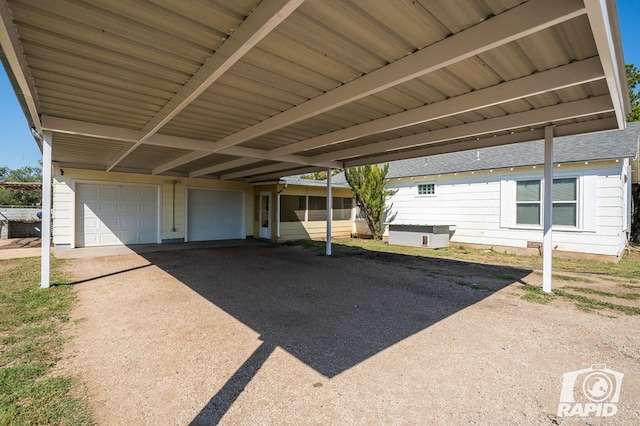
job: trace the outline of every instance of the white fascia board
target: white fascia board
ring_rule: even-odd
[[[216,142],[216,150],[239,144],[254,138],[290,125],[424,75],[550,27],[585,13],[585,9],[582,0],[530,0],[505,12],[383,67],[301,104],[226,137]]]
[[[483,135],[530,126],[534,127],[538,125],[574,118],[609,112],[613,110],[609,96],[604,95],[596,97],[585,99],[528,111],[432,131],[400,138],[393,139],[319,155],[312,157],[312,163],[316,164],[324,161],[337,160],[376,154],[391,151],[410,148],[432,143]]]
[[[624,97],[624,91],[620,76],[622,75],[618,65],[621,62],[617,56],[611,25],[611,20],[608,13],[607,4],[606,0],[585,0],[584,2],[602,66],[606,76],[606,80],[609,91],[616,115],[619,129],[624,129],[626,126],[626,114],[627,104]],[[615,30],[620,31],[617,27]]]
[[[39,114],[39,103],[31,74],[15,27],[13,21],[12,13],[6,0],[0,0],[0,45],[18,85],[28,109],[31,120],[39,133],[43,132]]]

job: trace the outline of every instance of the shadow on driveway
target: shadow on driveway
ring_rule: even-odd
[[[351,250],[334,257],[322,256],[301,247],[267,245],[212,249],[202,249],[140,254],[146,259],[173,276],[208,300],[260,334],[263,343],[245,362],[193,420],[193,424],[214,424],[222,418],[276,347],[281,347],[324,376],[331,378],[410,336],[488,297],[492,292],[519,280],[532,271],[449,260]],[[514,279],[500,279],[495,276],[508,276]]]

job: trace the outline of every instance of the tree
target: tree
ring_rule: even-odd
[[[0,205],[16,205],[20,206],[33,205],[41,205],[41,190],[28,190],[6,189],[0,188]],[[0,166],[0,180],[10,182],[39,182],[42,178],[42,171],[40,168],[27,166],[17,169],[10,169],[5,166]]]
[[[327,176],[327,172],[326,170],[323,170],[319,171],[305,174],[298,176],[302,179],[309,180],[315,180],[322,181],[326,180]],[[332,173],[332,177],[340,172],[339,170],[333,170]]]
[[[345,169],[345,177],[351,188],[356,204],[365,218],[368,226],[374,239],[382,240],[382,221],[384,216],[388,211],[386,204],[386,198],[395,194],[398,190],[390,190],[385,187],[387,173],[389,168],[388,163],[381,167],[376,164],[359,167]]]
[[[640,121],[640,70],[636,66],[631,64],[626,64],[626,71],[628,83],[629,93],[631,101],[631,111],[627,117],[627,121]]]

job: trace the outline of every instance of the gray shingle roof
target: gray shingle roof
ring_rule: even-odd
[[[544,141],[539,140],[529,142],[450,153],[412,159],[390,162],[388,178],[444,174],[448,173],[540,165],[544,164]],[[628,123],[626,130],[609,131],[556,138],[554,142],[554,148],[553,159],[554,163],[565,163],[611,159],[635,158],[638,152],[639,122]]]

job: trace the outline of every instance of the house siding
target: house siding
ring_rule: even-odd
[[[508,182],[512,182],[515,190],[515,180],[543,178],[543,167],[472,172],[434,176],[390,179],[386,187],[399,190],[388,202],[390,209],[389,222],[404,224],[433,224],[452,225],[452,242],[526,248],[529,242],[542,243],[542,227],[515,226],[513,217],[504,218],[504,214],[514,214],[515,198],[506,196],[505,191],[509,186]],[[593,185],[593,188],[578,188],[578,229],[553,228],[553,244],[555,250],[617,256],[626,246],[627,213],[624,208],[627,204],[624,177],[624,172],[629,170],[627,159],[620,161],[601,161],[589,163],[565,164],[554,170],[554,177],[577,177],[580,185],[586,186]],[[436,182],[435,196],[417,196],[417,184]],[[592,208],[589,200],[592,195],[587,191],[596,191],[596,196]]]
[[[53,179],[53,225],[52,232],[54,245],[61,247],[75,247],[75,219],[74,215],[75,201],[75,184],[85,182],[109,184],[113,183],[153,185],[161,189],[158,201],[160,208],[161,240],[184,240],[185,234],[186,192],[187,188],[199,188],[230,189],[243,191],[245,195],[245,209],[247,236],[252,236],[253,222],[253,189],[246,183],[242,182],[213,180],[181,177],[174,177],[132,174],[126,173],[110,173],[99,171],[78,170],[65,168],[63,175],[60,169],[55,168]],[[176,231],[173,231],[173,180],[179,181],[175,189],[175,225]]]

